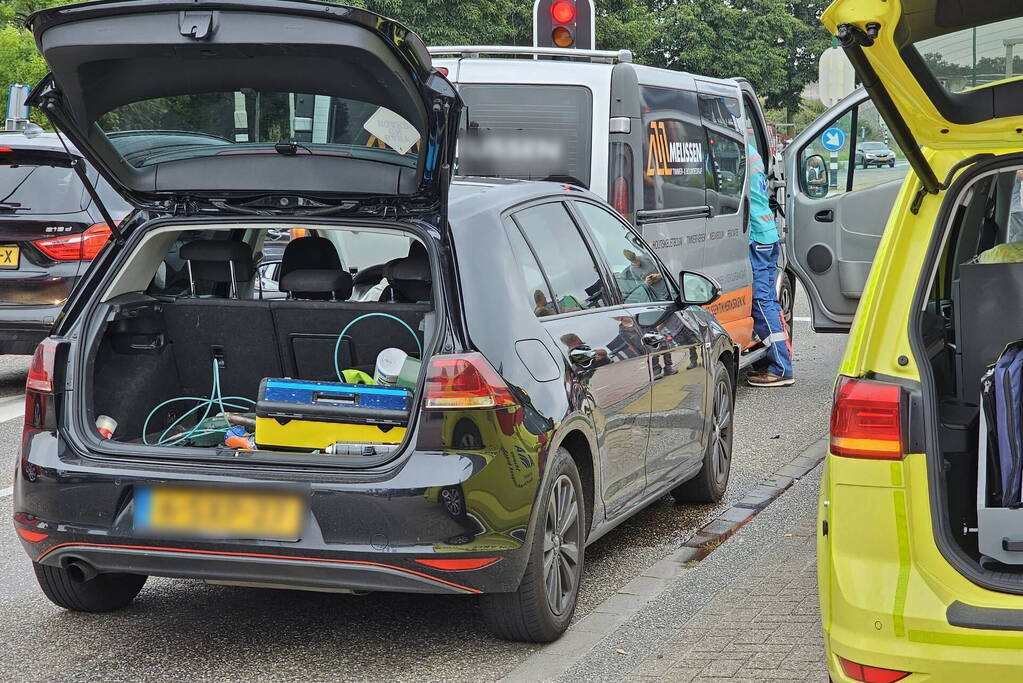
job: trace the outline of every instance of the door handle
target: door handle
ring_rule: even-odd
[[[569,352],[569,357],[572,363],[581,367],[589,367],[596,360],[597,352],[586,346],[581,346],[573,349]]]
[[[834,221],[835,216],[833,210],[828,209],[817,212],[814,216],[814,219],[818,222],[824,222],[829,223]]]
[[[644,344],[653,347],[657,347],[666,341],[667,337],[665,335],[653,333],[648,333],[643,335],[642,339]]]

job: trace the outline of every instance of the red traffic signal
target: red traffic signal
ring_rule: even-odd
[[[534,6],[534,46],[541,47],[576,48],[594,49],[594,10],[592,0],[537,0]]]
[[[574,23],[576,18],[576,10],[575,3],[570,0],[558,0],[551,5],[550,13],[554,22],[561,25]]]

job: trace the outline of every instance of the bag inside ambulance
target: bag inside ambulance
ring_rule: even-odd
[[[1023,507],[1020,502],[1023,479],[1023,216],[1020,200],[1021,170],[1004,168],[979,174],[960,191],[945,226],[937,226],[942,241],[933,272],[929,296],[919,317],[918,342],[929,358],[930,381],[924,381],[924,406],[932,398],[937,409],[939,462],[932,483],[936,535],[979,571],[997,572],[1000,578],[1023,587]]]
[[[406,231],[375,226],[343,227],[229,224],[205,228],[169,226],[149,230],[108,287],[97,324],[88,417],[109,443],[156,449],[188,457],[225,449],[243,455],[274,453],[303,458],[356,459],[367,467],[393,457],[405,439],[410,416],[423,380],[423,361],[436,331],[431,258],[424,243]],[[263,251],[274,247],[266,237],[269,230],[290,232],[292,238],[270,261]]]

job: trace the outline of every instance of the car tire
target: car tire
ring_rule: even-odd
[[[793,325],[794,309],[794,301],[795,291],[792,277],[786,272],[783,276],[779,294],[779,301],[785,322],[790,344],[791,344],[794,338],[794,329]]]
[[[482,614],[487,628],[493,635],[506,640],[541,643],[554,641],[564,633],[572,619],[576,607],[584,563],[586,528],[585,500],[578,469],[567,449],[560,448],[550,465],[550,475],[537,502],[538,507],[528,561],[521,584],[515,592],[487,594],[481,597]],[[566,580],[571,583],[565,591]]]
[[[725,364],[718,362],[716,366],[712,383],[713,391],[713,403],[711,419],[711,432],[704,455],[702,468],[697,476],[672,490],[672,495],[678,503],[717,503],[722,499],[727,488],[730,472],[733,435],[734,401],[735,391],[731,374]]]
[[[890,169],[895,167],[895,163],[894,161],[890,161],[888,165]]]
[[[73,570],[34,563],[33,568],[40,587],[48,599],[56,605],[70,611],[96,613],[116,611],[130,604],[142,589],[148,577],[144,575],[128,574],[100,574],[91,579],[85,580]]]

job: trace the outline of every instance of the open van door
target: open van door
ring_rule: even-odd
[[[810,301],[813,327],[817,332],[844,332],[849,329],[892,207],[910,166],[887,126],[865,91],[860,88],[826,112],[794,139],[784,153],[786,224],[785,239],[790,265],[805,287]]]
[[[743,108],[746,115],[747,125],[753,132],[748,139],[756,148],[764,162],[766,175],[772,186],[780,176],[780,164],[776,163],[778,151],[775,147],[775,139],[766,118],[758,95],[750,82],[743,77],[734,78],[742,91]],[[790,335],[792,331],[794,300],[794,276],[789,266],[789,260],[784,241],[784,220],[778,215],[777,225],[783,238],[782,256],[776,281],[776,291]]]

